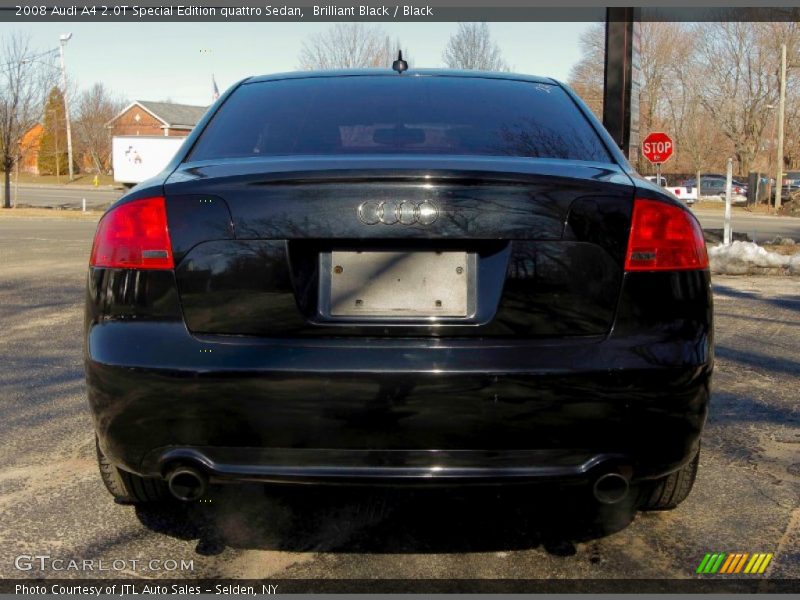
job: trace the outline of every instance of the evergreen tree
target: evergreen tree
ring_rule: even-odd
[[[44,129],[38,156],[38,167],[40,175],[65,175],[69,173],[68,161],[64,99],[61,90],[54,86],[48,96],[45,106],[43,124]]]

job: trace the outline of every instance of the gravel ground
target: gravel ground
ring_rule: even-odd
[[[676,511],[633,515],[626,507],[603,512],[563,491],[524,487],[503,491],[419,490],[229,487],[214,491],[203,504],[152,509],[115,505],[102,486],[94,461],[92,427],[84,395],[81,346],[83,288],[93,223],[84,220],[0,219],[0,385],[2,406],[0,464],[0,577],[81,577],[81,572],[18,571],[14,559],[21,554],[44,554],[64,558],[141,561],[120,572],[88,573],[92,576],[156,577],[473,579],[478,578],[527,579],[691,578],[705,552],[774,552],[766,578],[800,578],[800,364],[800,279],[784,277],[715,277],[717,361],[711,417],[705,435],[698,481],[690,498]],[[147,569],[150,559],[192,560],[193,569],[180,572]]]

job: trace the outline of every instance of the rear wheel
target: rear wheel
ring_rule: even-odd
[[[103,482],[107,489],[118,503],[130,504],[148,502],[156,502],[164,499],[167,495],[167,487],[164,481],[153,478],[147,478],[138,476],[119,469],[110,463],[100,448],[96,439],[96,449],[99,468]]]
[[[694,458],[687,464],[677,471],[655,481],[642,483],[639,509],[644,511],[659,510],[670,510],[675,508],[687,498],[693,487],[699,464],[699,450]]]

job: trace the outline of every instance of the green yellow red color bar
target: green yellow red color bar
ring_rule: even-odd
[[[706,553],[696,571],[699,574],[764,574],[773,557],[773,553]]]

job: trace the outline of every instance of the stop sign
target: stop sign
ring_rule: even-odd
[[[642,154],[652,163],[662,163],[668,160],[672,155],[674,147],[672,139],[666,134],[662,132],[652,132],[644,140],[642,144]]]

